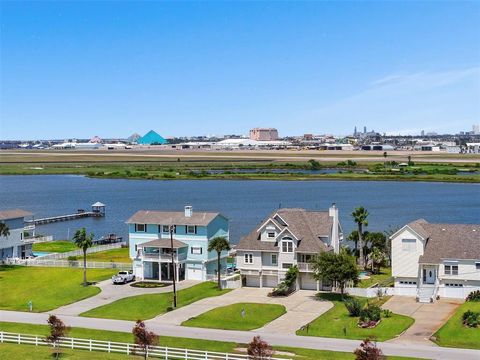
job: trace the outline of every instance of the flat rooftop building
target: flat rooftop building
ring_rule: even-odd
[[[262,141],[273,141],[278,140],[278,133],[277,129],[273,128],[255,128],[250,130],[250,134],[249,136],[251,140]]]

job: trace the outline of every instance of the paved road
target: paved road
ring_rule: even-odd
[[[171,285],[159,288],[139,288],[131,287],[130,284],[120,285],[113,285],[110,279],[100,282],[96,285],[101,289],[100,293],[92,297],[58,308],[53,311],[55,314],[75,316],[92,309],[100,306],[105,305],[120,299],[137,295],[160,293],[169,292],[173,291]],[[177,284],[177,290],[181,290],[200,283],[199,281],[186,280]]]
[[[326,301],[320,301],[315,298],[316,291],[301,290],[288,297],[278,298],[268,297],[267,294],[272,290],[267,288],[253,288],[243,287],[232,291],[221,296],[202,299],[192,304],[180,308],[175,311],[160,315],[150,321],[154,323],[174,325],[179,325],[183,322],[218,307],[225,306],[241,302],[248,303],[277,304],[285,306],[287,313],[271,322],[259,330],[272,333],[293,334],[304,325],[312,321],[332,307],[333,303]]]
[[[272,345],[297,347],[345,352],[353,352],[359,345],[360,341],[328,338],[273,334],[261,331],[234,331],[181,327],[176,325],[160,324],[153,321],[147,321],[147,326],[159,335],[201,339],[246,343],[250,342],[253,336],[259,335]],[[464,360],[480,360],[480,350],[459,349],[434,347],[417,344],[409,345],[383,342],[377,343],[386,355],[392,355],[427,359]],[[128,321],[103,319],[85,318],[74,316],[61,316],[62,320],[69,326],[105,330],[130,332],[135,323]],[[8,311],[0,311],[0,321],[5,321],[36,324],[46,324],[48,314],[42,313],[32,313]]]
[[[398,337],[388,341],[403,344],[410,344],[415,343],[430,346],[438,346],[430,340],[430,337],[451,317],[463,301],[454,299],[441,299],[433,303],[417,303],[414,297],[394,296],[383,305],[383,308],[388,309],[395,313],[403,315],[409,316],[415,319],[414,324]]]

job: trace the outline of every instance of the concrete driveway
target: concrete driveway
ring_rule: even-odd
[[[82,313],[97,307],[108,304],[117,300],[128,297],[139,295],[169,292],[173,291],[172,286],[168,285],[164,287],[156,288],[136,288],[129,285],[131,284],[119,285],[114,285],[111,280],[105,280],[95,285],[101,289],[101,292],[94,296],[71,304],[60,307],[52,311],[47,312],[59,315],[77,316]],[[181,290],[200,283],[199,281],[186,280],[177,283],[177,290]]]
[[[295,334],[295,331],[304,325],[310,322],[334,306],[331,302],[317,300],[315,297],[316,291],[300,290],[288,297],[282,298],[273,298],[266,296],[272,289],[262,288],[245,288],[236,289],[224,295],[200,300],[194,303],[171,312],[158,316],[149,322],[174,325],[180,325],[182,322],[218,307],[225,306],[241,302],[284,305],[287,311],[287,313],[261,328],[259,331],[268,331],[269,333],[286,334]]]
[[[398,314],[409,316],[415,319],[415,323],[402,334],[398,337],[389,341],[389,342],[410,344],[414,343],[424,345],[437,346],[429,340],[432,335],[453,315],[456,310],[463,302],[462,300],[450,299],[441,299],[433,303],[417,303],[414,297],[394,296],[385,303],[382,307]]]

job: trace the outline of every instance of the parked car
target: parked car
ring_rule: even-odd
[[[135,280],[135,275],[134,275],[132,270],[128,270],[130,271],[119,271],[116,275],[112,276],[112,280],[113,284],[124,284]]]

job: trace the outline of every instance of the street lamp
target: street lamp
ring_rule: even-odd
[[[169,229],[170,231],[171,252],[171,258],[173,274],[173,295],[174,293],[173,304],[174,308],[176,308],[177,304],[176,284],[176,272],[174,258],[174,252],[173,239],[174,225],[170,225]]]

